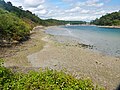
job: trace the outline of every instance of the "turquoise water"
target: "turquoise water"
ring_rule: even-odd
[[[59,26],[60,30],[58,30],[55,28],[51,28],[46,31],[48,33],[53,35],[57,35],[70,36],[77,39],[78,40],[80,40],[80,42],[88,45],[92,45],[94,46],[93,50],[98,51],[101,53],[109,55],[118,56],[120,56],[120,29],[104,28],[102,28],[94,26],[60,26],[60,28]]]

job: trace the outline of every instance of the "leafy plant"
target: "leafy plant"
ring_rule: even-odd
[[[25,39],[29,34],[30,29],[31,31],[31,27],[26,23],[22,20],[18,18],[18,17],[11,13],[10,13],[7,11],[0,9],[0,36],[1,40],[8,40],[6,41],[18,40]]]
[[[51,70],[47,69],[45,70],[41,70],[38,72],[34,71],[30,71],[30,72],[26,74],[22,73],[13,73],[8,69],[4,68],[6,67],[0,66],[0,89],[3,90],[103,90],[105,89],[94,86],[91,80],[87,79],[77,79],[72,76],[68,74],[66,74],[62,71]]]

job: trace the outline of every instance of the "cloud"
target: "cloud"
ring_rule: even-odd
[[[100,10],[102,11],[97,11],[93,14],[100,15],[104,15],[106,13],[105,10]]]
[[[24,0],[5,0],[5,2],[9,2],[8,1],[12,2],[13,5],[18,6],[23,6],[23,4]]]
[[[34,13],[40,17],[41,18],[47,19],[50,18],[64,20],[84,20],[89,21],[99,17],[107,13],[112,12],[118,10],[119,10],[120,6],[114,7],[115,6],[110,6],[106,5],[112,0],[4,0],[6,1],[10,1],[14,4],[12,5],[18,6],[22,6],[24,10],[28,10]]]
[[[81,15],[76,16],[72,16],[68,15],[70,16],[58,17],[53,17],[53,18],[61,20],[73,20],[71,21],[77,20],[75,21],[81,20],[86,21],[87,20],[88,21],[96,19],[98,16],[94,16],[90,15],[92,16],[87,15],[79,16]]]
[[[77,6],[78,7],[71,8],[73,9],[65,10],[65,12],[75,12],[81,10],[81,8]]]
[[[79,2],[75,5],[79,6],[84,7],[82,6],[87,7],[101,7],[105,4],[99,1],[101,0],[88,0],[84,2]]]
[[[34,11],[34,13],[38,15],[38,16],[47,14],[47,10],[45,9],[43,9],[39,11]]]
[[[25,9],[28,9],[33,12],[38,11],[45,9],[43,5],[40,5],[36,7],[31,7]]]
[[[79,12],[82,14],[87,14],[91,12],[88,10],[84,10],[84,9]]]
[[[100,7],[104,5],[104,3],[100,3],[99,0],[89,0],[84,3],[88,6]]]
[[[77,6],[78,7],[75,7],[71,9],[65,10],[65,13],[70,13],[72,16],[72,13],[76,13],[85,14],[89,13],[89,10],[85,9],[83,9]]]
[[[61,0],[64,2],[77,2],[79,0]]]
[[[41,4],[45,2],[44,0],[24,0],[24,6],[29,7],[37,7]]]

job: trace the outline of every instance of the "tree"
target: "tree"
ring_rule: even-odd
[[[92,21],[91,20],[91,24],[100,25],[105,25],[109,26],[116,25],[120,25],[120,12],[114,12],[110,14],[107,14],[103,16],[98,19],[96,19]]]
[[[12,6],[12,3],[10,1],[6,3],[9,5]]]

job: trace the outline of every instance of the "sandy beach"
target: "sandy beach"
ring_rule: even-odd
[[[69,37],[58,36],[54,36],[50,35],[44,33],[44,28],[38,27],[33,30],[35,34],[31,35],[31,39],[23,44],[23,45],[17,47],[17,51],[12,55],[9,57],[5,57],[5,66],[8,67],[14,67],[14,66],[22,68],[20,67],[22,67],[37,68],[47,68],[59,70],[64,70],[69,73],[73,75],[77,78],[86,78],[88,77],[92,79],[94,83],[100,85],[104,87],[108,90],[112,90],[116,88],[120,83],[120,58],[112,57],[113,56],[108,56],[95,52],[88,50],[86,46],[78,43],[77,41]],[[13,52],[13,50],[10,51]]]

